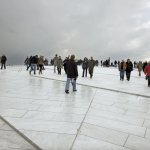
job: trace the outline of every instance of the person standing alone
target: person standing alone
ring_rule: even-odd
[[[126,64],[124,60],[122,60],[122,61],[119,65],[120,76],[120,80],[124,81],[122,80],[124,80],[124,75],[126,68]]]
[[[40,56],[38,60],[39,72],[39,74],[42,74],[42,72],[44,64],[44,56]]]
[[[69,94],[69,90],[70,82],[72,83],[74,93],[76,90],[77,92],[76,87],[76,80],[78,76],[78,72],[77,65],[75,61],[75,55],[71,55],[71,57],[69,61],[68,61],[66,65],[67,73],[67,78],[65,90],[66,94]]]
[[[91,79],[93,76],[93,72],[95,64],[95,60],[94,62],[93,57],[91,57],[91,58],[88,62],[89,71],[90,77]]]
[[[133,65],[131,61],[129,60],[131,59],[127,59],[126,66],[126,77],[129,82],[130,79],[131,71],[133,71]]]
[[[88,65],[88,60],[85,56],[83,63],[82,64],[83,74],[82,72],[82,76],[83,78],[85,73],[85,77],[87,77],[87,73]]]
[[[63,65],[63,63],[61,57],[60,55],[57,61],[57,66],[58,74],[61,75],[61,69]]]
[[[141,72],[143,67],[143,65],[142,61],[139,61],[139,63],[137,65],[138,70],[139,74],[139,76],[141,76]]]
[[[53,59],[54,65],[54,73],[56,73],[56,69],[58,61],[58,58],[57,53]]]
[[[5,70],[6,68],[6,64],[7,58],[4,54],[1,58],[1,69],[3,69],[3,66]]]

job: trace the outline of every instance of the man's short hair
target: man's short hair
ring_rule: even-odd
[[[71,55],[71,60],[74,60],[75,59],[75,55]]]

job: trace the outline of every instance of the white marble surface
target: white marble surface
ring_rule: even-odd
[[[113,105],[114,107],[121,108],[125,109],[131,111],[129,110],[134,111],[144,112],[147,113],[149,111],[150,107],[150,106],[146,105],[144,106],[139,104],[139,105],[126,104],[122,104],[118,103],[120,104],[117,103]]]
[[[18,134],[9,126],[5,123],[4,124],[1,128],[0,126],[0,150],[36,150],[36,148],[35,148],[24,139]],[[0,122],[3,122],[1,119]]]
[[[130,110],[129,112],[129,109],[126,113],[127,116],[130,116],[138,118],[146,119],[150,119],[150,113],[141,112],[137,111],[134,111]]]
[[[105,141],[111,143],[118,145],[123,146],[126,140],[127,140],[128,134],[119,132],[117,131],[106,128],[100,127],[101,126],[97,126],[90,124],[84,123],[80,131],[80,134],[83,135],[97,139]]]
[[[136,135],[139,136],[144,137],[145,131],[146,133],[146,129],[145,127],[141,127],[139,126],[133,125],[123,122],[111,120],[103,118],[101,118],[93,116],[87,116],[85,120],[85,122],[91,124],[102,127],[118,131],[124,132],[130,134]]]
[[[40,146],[43,150],[69,150],[72,144],[75,137],[75,135],[67,134],[50,133],[42,132],[33,131],[29,131],[21,130],[23,134],[30,138],[33,142]]]
[[[129,116],[115,112],[111,112],[104,110],[106,111],[95,109],[92,108],[88,113],[89,116],[92,116],[105,118],[111,120],[119,121],[121,122],[125,122],[130,124],[142,126],[144,122],[144,119],[139,118],[137,117],[138,118],[130,116]]]
[[[124,113],[128,110],[124,108],[119,108],[111,106],[104,105],[96,104],[93,102],[91,106],[90,112],[91,111],[99,110],[106,111],[120,114],[126,114]]]
[[[0,104],[1,102],[0,108],[3,109],[8,109],[6,108],[11,109],[9,108],[13,109],[17,109],[24,110],[22,109],[29,110],[36,110],[42,105],[38,104],[36,106],[36,102],[34,106],[32,103],[26,104],[28,103],[23,103],[23,104],[19,102],[13,102],[5,101],[1,101]]]
[[[28,150],[26,149],[31,150],[36,150],[35,148],[28,143],[17,134],[12,131],[8,131],[0,130],[0,149],[3,150],[13,150],[11,149],[16,150]]]
[[[28,119],[41,120],[41,121],[44,120],[64,122],[78,122],[80,123],[83,119],[84,115],[73,114],[67,113],[61,113],[45,112],[34,111],[30,111],[24,115],[24,118]]]
[[[100,140],[95,139],[87,136],[79,135],[78,139],[77,139],[75,144],[74,145],[73,150],[94,150],[92,149],[99,150],[129,150],[129,149],[124,147],[115,145],[111,143],[110,143]]]
[[[18,117],[18,118],[23,116],[27,111],[27,110],[13,109],[0,109],[0,112],[1,116],[7,117],[5,116],[10,117]]]
[[[150,139],[140,138],[142,137],[132,136],[133,135],[129,136],[128,140],[125,146],[134,150],[150,150]]]
[[[142,77],[138,77],[138,73],[137,70],[132,71],[131,82],[125,81],[123,82],[119,80],[119,73],[117,69],[113,68],[95,68],[93,79],[81,77],[82,71],[81,67],[79,67],[79,77],[77,80],[77,92],[72,92],[72,88],[70,86],[70,94],[65,94],[65,86],[66,76],[62,70],[62,76],[53,73],[53,67],[46,67],[42,75],[30,76],[23,66],[19,66],[15,67],[9,67],[5,70],[0,71],[0,115],[36,144],[44,150],[54,149],[55,150],[71,150],[69,149],[83,150],[148,150],[145,148],[149,148],[150,130],[150,98],[136,95],[145,95],[150,97],[149,88],[147,87],[147,83],[142,73]],[[12,131],[9,127],[0,121],[0,129],[4,131]],[[109,89],[115,90],[120,92],[110,91]],[[143,147],[146,149],[139,149]],[[100,88],[106,88],[106,90]],[[121,92],[127,92],[126,94]],[[132,93],[132,95],[127,93]]]
[[[0,118],[0,126],[1,128],[4,124],[4,120],[3,122]]]
[[[58,107],[54,106],[41,106],[39,109],[39,111],[51,112],[60,113],[77,114],[85,115],[84,114],[86,113],[87,109],[85,108],[78,108],[63,106]]]
[[[35,131],[52,132],[57,133],[76,134],[80,124],[78,123],[64,122],[52,121],[38,120],[28,119],[18,118],[14,118],[6,117],[6,118],[9,122],[10,123],[14,125],[17,129],[22,130],[31,130]]]
[[[11,131],[13,130],[10,126],[5,123],[4,124],[0,129],[2,130]]]
[[[148,128],[146,132],[145,138],[146,137],[148,139],[150,139],[150,128]]]
[[[144,126],[150,128],[150,120],[145,120],[143,127]]]

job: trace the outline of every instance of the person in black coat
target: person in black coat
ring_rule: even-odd
[[[34,71],[34,76],[36,73],[36,68],[38,61],[38,56],[36,55],[37,56],[33,56],[30,61],[31,65],[31,69],[30,69],[29,73],[31,76],[31,72]]]
[[[4,54],[1,58],[1,69],[3,69],[3,66],[5,70],[6,68],[6,64],[7,58]]]
[[[66,74],[67,74],[67,64],[69,60],[69,56],[68,58],[67,56],[63,62],[64,69]]]
[[[133,65],[131,61],[129,60],[131,59],[127,59],[126,66],[126,77],[129,82],[130,79],[131,71],[133,71]]]
[[[87,77],[87,73],[88,65],[88,60],[85,56],[83,63],[82,64],[83,74],[82,72],[82,76],[83,78],[85,73],[85,77]]]
[[[76,87],[76,80],[78,76],[78,72],[77,65],[75,61],[75,55],[71,55],[71,57],[69,61],[68,61],[66,65],[67,79],[66,84],[65,91],[68,95],[69,91],[69,87],[71,81],[72,84],[74,93],[76,90],[77,92]]]

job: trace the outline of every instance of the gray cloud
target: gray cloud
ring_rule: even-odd
[[[56,53],[64,57],[72,53],[76,54],[80,58],[93,56],[97,59],[105,59],[109,57],[113,59],[131,58],[139,60],[150,56],[150,50],[149,52],[150,44],[149,40],[150,38],[150,4],[149,0],[98,0],[74,0],[54,0],[0,0],[0,55],[6,54],[10,64],[14,63],[15,64],[22,63],[27,55],[42,54],[50,58]]]

